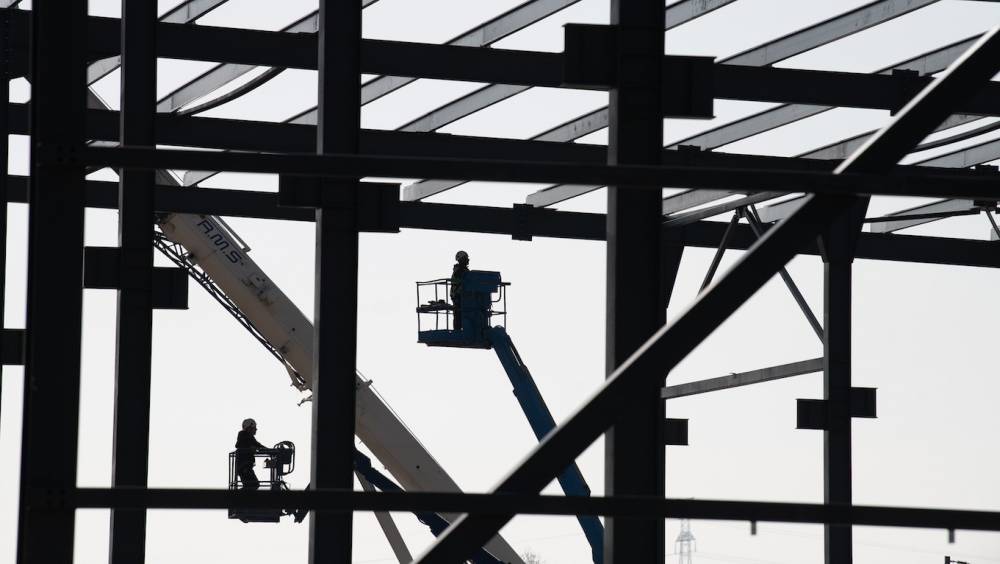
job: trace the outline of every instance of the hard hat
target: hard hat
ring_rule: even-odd
[[[247,430],[252,427],[256,427],[256,423],[254,419],[250,418],[248,418],[242,421],[242,428],[243,430]]]
[[[469,257],[468,253],[463,250],[461,250],[456,253],[455,260],[459,262],[465,261],[469,261]]]

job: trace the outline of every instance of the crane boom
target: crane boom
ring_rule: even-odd
[[[303,391],[311,389],[313,377],[313,325],[291,300],[248,255],[246,246],[241,243],[239,237],[218,218],[206,215],[172,213],[159,217],[158,226],[167,240],[186,249],[186,253],[176,253],[177,257],[186,262],[192,275],[202,274],[224,294],[226,299],[238,309],[257,335],[271,345],[270,350],[283,361],[295,387]],[[357,405],[356,434],[367,447],[406,491],[460,492],[459,486],[395,414],[372,390],[369,382],[357,375]],[[497,535],[486,546],[487,550],[505,563],[523,564],[523,560],[505,540]],[[452,522],[459,515],[442,513],[445,519]]]

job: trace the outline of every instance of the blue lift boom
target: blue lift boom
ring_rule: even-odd
[[[456,308],[448,299],[451,294],[450,279],[441,279],[417,283],[418,341],[429,346],[493,349],[511,382],[514,394],[536,437],[540,441],[555,428],[555,421],[533,379],[502,323],[505,322],[505,288],[510,284],[503,281],[499,272],[473,270],[466,273],[462,281],[460,308]],[[591,547],[593,562],[599,564],[603,563],[603,526],[597,516],[577,516],[578,521]],[[591,492],[577,465],[573,463],[559,475],[558,481],[566,496],[589,496]],[[433,328],[424,329],[422,318],[433,318]],[[493,324],[495,319],[501,319],[501,323]]]

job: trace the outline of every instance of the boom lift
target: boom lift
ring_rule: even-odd
[[[463,276],[461,288],[461,308],[457,309],[447,300],[451,295],[451,279],[440,279],[417,283],[418,342],[431,346],[493,349],[513,386],[513,392],[536,437],[540,441],[555,428],[555,422],[527,367],[524,363],[502,323],[506,323],[506,288],[510,283],[503,282],[499,272],[470,270]],[[591,547],[593,561],[597,564],[603,563],[603,527],[597,516],[577,516],[578,521]],[[561,473],[557,480],[567,496],[590,496],[590,490],[575,461]],[[459,315],[461,323],[454,323]]]
[[[262,461],[262,467],[268,471],[267,479],[259,481],[259,487],[275,491],[290,489],[284,478],[295,470],[295,444],[289,441],[283,441],[276,444],[272,448],[257,450],[253,455],[254,459]],[[360,451],[354,450],[354,467],[359,479],[384,492],[401,492],[402,488],[371,465],[371,459]],[[301,522],[306,515],[303,511],[287,509],[229,509],[229,518],[238,519],[245,523],[255,522],[276,523],[284,516],[294,516],[296,522]],[[435,512],[413,512],[418,520],[430,529],[435,536],[440,535],[450,523]],[[236,491],[241,489],[236,462],[238,451],[234,450],[229,453],[229,490]],[[499,560],[481,548],[471,559],[472,564],[503,564]]]
[[[257,450],[253,455],[254,459],[261,459],[263,468],[268,471],[268,479],[259,481],[259,487],[276,491],[289,489],[283,477],[294,470],[295,462],[295,445],[290,441],[283,441],[275,444],[273,448]],[[275,523],[279,522],[281,516],[293,514],[291,510],[271,509],[231,509],[229,511],[229,519],[238,519],[245,523],[254,522],[264,522]],[[229,490],[236,490],[240,489],[238,478],[237,457],[238,451],[234,450],[229,453]]]
[[[297,307],[248,255],[250,249],[221,218],[205,215],[172,213],[157,215],[156,222],[160,231],[154,236],[154,245],[176,264],[183,268],[255,337],[284,366],[294,387],[303,392],[312,387],[313,325]],[[365,380],[358,372],[356,383],[356,434],[396,480],[400,487],[408,491],[459,492],[457,484],[373,389],[370,380]],[[486,550],[504,563],[524,564],[523,560],[505,540],[497,535],[484,546]],[[448,522],[458,518],[457,514],[443,513],[439,516]]]

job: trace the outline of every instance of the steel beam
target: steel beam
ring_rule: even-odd
[[[664,387],[661,393],[662,399],[671,399],[729,389],[801,375],[814,373],[823,371],[824,361],[823,357],[739,373],[735,373],[724,376]]]
[[[992,161],[1000,158],[1000,140],[990,140],[982,143],[933,158],[922,161],[918,164],[929,166],[964,168]],[[888,215],[907,215],[931,213],[968,211],[976,208],[976,201],[962,199],[946,199],[894,212]],[[923,219],[903,219],[896,221],[873,224],[870,228],[872,232],[885,233],[891,233],[911,227],[937,221],[934,217]]]
[[[680,213],[664,218],[663,225],[666,227],[678,227],[689,224],[761,202],[779,197],[784,195],[780,193],[763,192],[741,197],[722,203],[699,210],[684,213]]]
[[[858,207],[858,197],[830,197],[813,195],[794,213],[769,232],[722,278],[699,297],[685,314],[656,333],[611,376],[595,395],[536,447],[521,464],[510,472],[493,493],[534,493],[540,491],[562,468],[595,440],[600,433],[616,422],[645,391],[645,386],[667,373],[768,280],[794,253],[795,241],[823,233],[837,220],[846,215],[847,224],[854,227],[853,213]],[[949,114],[948,105],[966,91],[987,80],[997,71],[998,28],[990,32],[950,69],[914,99],[878,134],[834,171],[835,176],[856,170],[885,172]],[[465,557],[499,530],[514,514],[505,513],[486,517],[465,515],[452,524],[417,562],[423,563],[452,562]]]
[[[86,0],[69,0],[61,2],[35,2],[31,19],[32,134],[30,203],[29,208],[25,376],[21,462],[18,564],[68,564],[73,561],[75,512],[69,507],[41,510],[30,503],[40,491],[76,488],[79,409],[83,271],[84,183],[84,164],[63,157],[81,147],[84,141],[85,59],[87,4]]]
[[[835,108],[830,106],[794,104],[784,104],[689,137],[675,143],[670,147],[685,146],[695,146],[705,150],[712,150],[825,112]],[[894,71],[914,71],[925,77],[943,70],[969,48],[979,37],[973,37],[953,43],[879,70],[877,74],[888,74]],[[681,192],[664,198],[664,215],[668,215],[729,196],[732,192],[713,193],[698,190]],[[846,158],[862,144],[873,132],[868,132],[834,144],[799,154],[799,158],[834,159],[841,160]],[[941,130],[960,125],[981,116],[952,116],[936,129]]]
[[[185,0],[159,18],[159,21],[167,23],[191,23],[228,1],[229,0]],[[113,56],[88,64],[87,77],[88,85],[92,84],[119,68],[121,64],[121,56]]]
[[[992,161],[1000,158],[1000,140],[989,140],[982,143],[914,163],[914,166],[920,166],[942,168],[966,168]],[[945,214],[953,212],[965,212],[976,209],[977,203],[971,199],[945,199],[897,211],[887,215],[910,216],[928,214]],[[889,233],[943,219],[943,217],[915,217],[901,218],[897,221],[888,221],[873,223],[869,229],[874,233]],[[760,212],[762,221],[767,222],[777,221],[789,213],[801,203],[801,198],[795,198],[762,208]],[[870,135],[865,135],[854,139],[854,143],[859,147]]]
[[[914,163],[914,166],[926,166],[940,168],[967,168],[995,160],[1000,158],[1000,141],[990,140],[982,143]],[[949,199],[930,203],[894,212],[888,215],[910,216],[926,214],[946,214],[952,212],[965,212],[976,209],[976,202],[969,199],[953,200]],[[943,217],[915,217],[901,218],[897,221],[885,221],[871,224],[870,231],[877,233],[891,233],[904,229],[943,219]],[[760,215],[764,222],[774,222],[785,216],[802,203],[799,197],[761,208]],[[801,157],[811,158],[829,150],[834,150],[841,155],[848,149],[855,150],[866,141],[872,132],[868,132],[829,147],[801,155]],[[967,121],[970,116],[951,115],[943,125],[958,125]],[[694,196],[705,193],[705,191],[686,192]],[[945,128],[941,126],[938,130]]]
[[[580,1],[578,0],[531,0],[453,39],[445,44],[485,47],[499,40]],[[399,129],[409,131],[429,131],[461,118],[465,112],[484,103],[479,109],[500,101],[523,87],[508,85],[498,85],[493,91],[490,85],[470,94],[460,100],[449,104],[448,116],[426,116],[419,118]],[[392,76],[379,76],[362,85],[361,98],[362,105],[368,104],[413,82],[416,78]],[[187,171],[183,183],[188,186],[197,185],[218,173],[211,171]],[[285,123],[315,125],[317,117],[316,107],[289,118]],[[685,4],[691,0],[682,0]]]
[[[153,310],[152,291],[153,255],[151,218],[154,214],[154,195],[155,171],[147,169],[124,169],[119,171],[119,234],[121,287],[118,292],[112,468],[112,486],[146,487],[148,474]],[[154,122],[156,93],[156,4],[152,2],[136,2],[122,1],[121,51],[122,55],[120,130],[122,146],[155,146]],[[140,563],[145,562],[146,512],[139,510],[111,510],[109,562],[113,564]]]
[[[868,137],[878,130],[871,130],[831,144],[797,155],[801,157],[829,160],[843,160],[849,156],[863,144]],[[935,131],[941,131],[982,119],[983,116],[967,114],[955,114],[946,119]],[[922,144],[915,148],[914,152],[928,149],[932,145],[936,145],[936,142]]]
[[[421,202],[401,202],[399,211],[401,228],[509,235],[516,233],[535,236],[600,241],[605,240],[605,215],[551,210],[543,216],[523,216],[517,209]],[[991,268],[1000,268],[1000,256],[989,241],[940,237],[862,233],[856,257],[861,259]],[[276,193],[238,190],[234,188],[189,190],[171,186],[156,186],[157,213],[200,213],[212,215],[313,222],[316,216],[311,210],[278,206]],[[717,249],[727,227],[721,223],[702,221],[677,229],[666,230],[671,245]],[[117,183],[90,180],[86,186],[87,207],[117,210]],[[748,226],[736,225],[726,240],[726,249],[747,250],[755,243],[756,237]],[[27,203],[27,177],[11,176],[8,180],[8,202]],[[814,241],[804,241],[798,253],[819,256],[819,250]]]
[[[992,257],[989,253],[995,253],[996,245],[990,241],[941,237],[888,234],[860,233],[856,258],[872,260],[885,260],[960,266],[991,267],[1000,263],[1000,257]],[[721,222],[703,221],[676,230],[677,242],[689,246],[705,248],[716,248],[727,226]],[[748,226],[736,226],[727,241],[727,249],[742,250],[751,248],[757,239]],[[814,255],[821,254],[815,241],[804,241],[798,253]]]
[[[932,3],[938,0],[879,0],[729,57],[719,60],[720,64],[755,66],[767,66],[885,22],[913,10]],[[792,105],[772,109],[732,124],[728,124],[679,142],[673,145],[694,145],[709,149],[738,140],[737,135],[749,136],[831,109],[823,106]],[[606,108],[566,123],[558,128],[564,137],[549,140],[569,141],[600,130],[607,125]],[[599,186],[579,186],[576,190],[547,193],[547,188],[529,195],[527,203],[540,207],[549,206],[600,188]]]
[[[358,178],[340,178],[320,194],[316,214],[316,267],[314,319],[314,372],[316,376],[313,383],[311,487],[351,490],[354,484],[355,397],[357,338],[358,252]],[[318,154],[357,153],[359,146],[360,118],[360,72],[362,20],[360,3],[334,0],[320,0],[318,50],[319,72],[317,150]],[[310,520],[309,564],[351,564],[353,514],[313,511]]]
[[[445,44],[478,47],[487,46],[581,0],[531,0],[453,39]],[[191,102],[206,96],[257,67],[250,65],[223,64],[210,70],[164,97],[158,109],[163,112],[172,112]],[[381,76],[370,80],[362,86],[361,103],[367,104],[413,82],[416,78],[389,76]],[[288,32],[316,32],[317,13],[313,13],[283,29]],[[300,123],[316,123],[315,108],[301,118]],[[378,0],[364,0],[361,6],[366,7]]]
[[[229,0],[185,0],[160,17],[160,21],[171,23],[191,23],[220,6]]]
[[[887,175],[856,173],[837,175],[811,170],[771,170],[672,165],[603,165],[583,163],[428,157],[404,157],[342,154],[302,155],[232,153],[163,149],[88,147],[80,151],[80,157],[90,166],[198,170],[225,170],[237,172],[286,174],[345,178],[370,176],[396,178],[426,177],[428,172],[438,176],[500,182],[551,182],[560,178],[571,182],[644,187],[668,185],[715,189],[735,187],[749,191],[769,190],[786,193],[800,193],[805,185],[813,193],[835,195],[892,195],[989,199],[996,196],[994,174],[961,174],[919,173],[919,167]]]
[[[179,111],[184,106],[208,95],[252,71],[257,67],[252,65],[230,64],[220,64],[210,69],[169,93],[160,99],[157,105],[157,112],[168,113]],[[314,12],[281,29],[283,33],[315,33],[317,29],[318,13]]]
[[[433,131],[451,123],[525,91],[531,87],[500,84],[491,84],[431,111],[399,128],[403,131]],[[665,29],[669,30],[704,15],[736,0],[713,0],[708,2],[688,0],[682,0],[667,7],[665,11]],[[421,190],[425,191],[430,188],[431,184],[423,184]]]
[[[845,13],[828,19],[771,41],[767,45],[750,49],[727,58],[726,62],[732,64],[762,66],[769,65],[854,34],[933,3],[938,0],[878,0]]]
[[[895,215],[908,216],[918,214],[961,212],[967,211],[974,208],[976,204],[973,200],[956,200],[946,199],[894,212],[888,215]],[[897,221],[888,221],[876,223],[870,226],[870,231],[874,233],[891,233],[911,227],[928,223],[936,220],[931,218],[917,219],[901,219]]]
[[[437,512],[483,514],[516,512],[540,515],[569,515],[584,514],[696,519],[850,524],[859,525],[995,531],[1000,530],[1000,512],[856,505],[848,506],[817,504],[640,497],[623,498],[546,495],[412,492],[292,491],[273,491],[235,492],[224,490],[155,489],[143,490],[82,488],[75,491],[59,491],[58,502],[79,508],[108,508],[221,509],[233,507],[277,508],[296,507],[342,511]],[[53,502],[50,498],[39,501],[42,508]]]
[[[159,102],[157,107],[158,111],[167,113],[179,111],[185,105],[202,98],[223,87],[258,67],[251,65],[229,64],[220,64],[164,96]],[[290,33],[313,33],[317,32],[318,12],[313,12],[280,30]],[[361,0],[362,9],[371,5],[379,0]],[[182,21],[176,21],[171,23],[187,23],[205,14],[201,14]],[[208,0],[214,2],[220,3],[229,0]],[[179,14],[172,19],[182,20]],[[271,69],[280,72],[282,69]]]
[[[528,88],[506,85],[490,85],[470,94],[467,100],[463,99],[450,103],[427,114],[415,121],[423,124],[441,127],[445,125],[526,90]],[[531,138],[535,140],[563,142],[576,139],[590,132],[608,127],[608,108],[604,107],[581,117],[562,127],[547,131]],[[736,0],[681,0],[666,7],[664,25],[666,30],[682,25],[716,10]],[[460,182],[429,179],[416,182],[404,188],[403,199],[409,201],[417,201],[459,186],[465,182]],[[584,186],[567,186],[567,190],[582,190]]]

